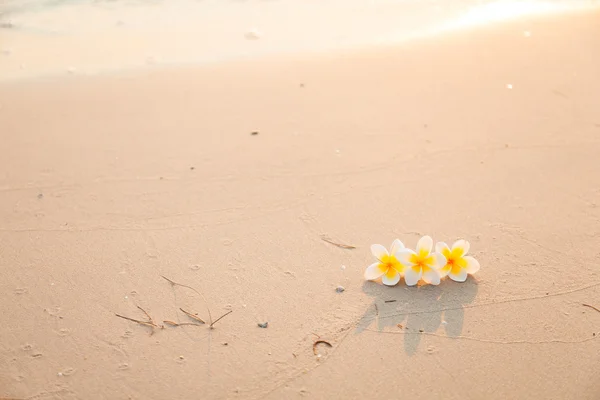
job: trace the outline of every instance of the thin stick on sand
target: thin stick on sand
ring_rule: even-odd
[[[326,236],[321,236],[321,239],[326,242],[333,245],[343,249],[355,249],[356,247],[352,245],[348,245],[336,242]]]
[[[189,317],[203,324],[205,324],[205,322],[196,315],[181,308],[179,309]],[[228,312],[218,318],[208,326],[212,329],[217,322],[232,312],[233,311],[228,311]],[[193,324],[196,325],[198,324]]]
[[[118,314],[115,313],[116,316],[120,318],[134,322],[144,326],[151,327],[152,331],[150,335],[154,334],[154,329],[157,328],[164,329],[164,326],[160,325],[157,325],[152,318],[148,313],[148,312],[138,305],[137,304],[137,308],[143,312],[148,319],[148,321],[143,321],[128,317]]]
[[[318,344],[324,344],[330,348],[334,347],[332,345],[332,344],[327,341],[323,340],[318,340],[313,343],[313,352],[316,356],[317,354],[317,349],[316,349]]]
[[[201,324],[194,323],[188,322],[190,323],[183,322],[185,323],[179,323],[172,321],[168,320],[164,320],[163,323],[174,327],[183,326],[201,326]]]
[[[203,324],[207,323],[195,314],[192,314],[192,313],[185,310],[181,308],[179,308],[180,310],[181,311],[186,314],[186,315],[192,319],[197,321],[201,323],[202,324]]]
[[[151,323],[154,325],[155,325],[153,320],[151,316],[141,307],[138,305],[137,304],[137,308],[141,310],[146,316],[150,322]]]
[[[583,306],[591,308],[599,312],[600,312],[600,308],[599,310],[597,307],[587,304],[584,304],[582,303]]]
[[[202,293],[190,286],[178,283],[162,275],[160,276],[174,286],[179,286],[190,289],[196,293],[201,296],[205,303],[209,316],[210,325],[212,326],[213,325],[211,312],[206,299]]]
[[[226,316],[233,312],[233,310],[231,310],[229,311],[223,315],[221,316],[211,323],[209,327],[212,329],[214,325],[217,322]]]
[[[138,323],[139,324],[153,328],[158,328],[158,326],[153,323],[139,320],[124,316],[123,316],[119,314],[115,314],[115,316],[134,322]]]
[[[211,312],[206,299],[203,294],[194,288],[190,286],[178,283],[162,275],[161,277],[166,280],[173,285],[181,286],[189,289],[201,296],[205,303],[209,316],[209,326],[212,330],[215,324],[223,318],[233,312],[232,310],[227,312],[215,320],[213,321]],[[203,324],[207,323],[196,315],[181,308],[179,309],[189,317]]]

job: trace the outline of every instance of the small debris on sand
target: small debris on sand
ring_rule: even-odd
[[[257,40],[261,38],[261,33],[255,29],[253,29],[245,33],[245,38],[249,40]]]
[[[331,239],[327,236],[324,235],[320,238],[324,241],[335,246],[339,247],[343,249],[355,249],[356,247],[352,245],[349,245],[336,242]]]
[[[583,304],[581,305],[595,310],[596,311],[600,312],[600,309],[592,305],[587,304]]]
[[[259,326],[257,327],[264,328],[268,328],[268,322],[263,322],[265,323],[260,323],[256,324]]]
[[[345,288],[342,286],[337,286],[339,287],[335,287],[337,288],[335,289],[337,293],[341,293],[345,291]]]
[[[328,347],[331,348],[333,347],[332,344],[327,341],[323,340],[318,340],[313,343],[313,352],[316,356],[317,354],[317,350],[316,349],[318,344],[324,344]],[[318,355],[319,357],[320,355],[320,354]]]
[[[194,320],[202,324],[203,324],[207,323],[197,315],[198,314],[192,313],[181,308],[180,307],[180,311],[181,311],[189,317]]]

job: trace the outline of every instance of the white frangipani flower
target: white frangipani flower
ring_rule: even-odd
[[[412,250],[408,249],[401,250],[397,256],[400,263],[406,266],[404,273],[405,281],[408,286],[413,286],[417,284],[421,278],[427,283],[437,285],[440,283],[440,274],[439,270],[446,265],[446,258],[440,253],[436,252],[432,253],[433,239],[429,236],[423,236],[417,243],[416,252]]]
[[[401,280],[401,275],[404,271],[405,267],[398,259],[397,254],[405,248],[403,243],[398,238],[392,243],[389,253],[385,247],[379,244],[375,244],[371,246],[371,250],[374,256],[378,261],[370,265],[365,271],[364,276],[366,280],[375,280],[381,277],[383,284],[390,286],[396,285]]]
[[[436,251],[444,255],[447,261],[445,266],[441,268],[440,272],[442,277],[449,276],[453,281],[462,282],[466,281],[468,274],[475,274],[480,268],[479,262],[474,258],[466,255],[470,248],[469,242],[464,240],[458,240],[453,244],[451,249],[445,242],[438,242],[436,245]]]

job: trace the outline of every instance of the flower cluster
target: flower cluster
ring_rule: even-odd
[[[429,236],[423,236],[418,242],[415,250],[406,248],[400,240],[396,239],[392,244],[389,253],[384,246],[377,244],[371,245],[371,250],[377,261],[367,268],[364,275],[366,280],[374,280],[381,278],[383,284],[390,286],[396,285],[403,276],[407,286],[414,286],[421,280],[429,284],[438,285],[441,279],[447,276],[451,279],[458,282],[464,282],[469,274],[475,274],[480,268],[478,261],[472,257],[466,255],[470,247],[469,242],[462,240],[458,240],[450,248],[445,242],[438,242],[435,246],[435,251],[433,251],[433,239]]]

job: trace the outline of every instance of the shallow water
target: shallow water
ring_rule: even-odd
[[[106,70],[165,64],[192,64],[288,52],[314,52],[402,41],[468,26],[490,23],[525,15],[559,12],[578,9],[600,7],[600,0],[453,0],[169,0],[6,0],[0,3],[0,53],[0,79],[67,73],[90,74]]]

